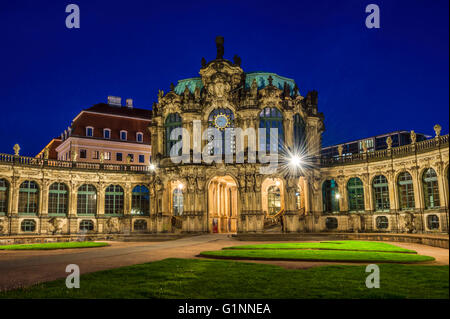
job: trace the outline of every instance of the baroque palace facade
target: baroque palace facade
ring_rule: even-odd
[[[388,136],[386,149],[373,151],[367,149],[355,154],[344,154],[338,145],[339,156],[320,157],[324,115],[318,111],[318,95],[314,90],[302,97],[294,80],[271,73],[244,73],[238,56],[232,62],[223,58],[223,38],[217,37],[217,58],[207,63],[203,58],[199,77],[179,81],[168,93],[159,92],[148,128],[151,138],[151,165],[110,163],[100,160],[95,162],[51,159],[46,151],[38,158],[19,156],[19,146],[15,145],[15,155],[0,154],[0,235],[101,234],[208,232],[226,232],[235,233],[280,231],[289,232],[383,232],[408,233],[448,232],[448,198],[449,154],[448,135],[441,136],[439,125],[434,126],[436,136],[419,142],[411,131],[410,144],[394,147]],[[286,157],[280,156],[277,170],[266,174],[262,168],[269,166],[259,158],[252,162],[250,151],[256,144],[249,138],[243,141],[243,163],[208,163],[194,160],[195,149],[203,149],[213,142],[195,135],[193,123],[198,123],[203,131],[212,127],[219,129],[275,128],[279,133],[276,144],[267,137],[266,152],[276,148],[294,155],[299,151],[308,164],[295,171],[286,168]],[[169,151],[180,139],[189,160],[174,164]],[[176,127],[190,133],[177,140],[169,138]],[[239,154],[239,145],[233,140],[229,143],[235,155]]]

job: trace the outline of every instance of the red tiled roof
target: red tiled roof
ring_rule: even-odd
[[[151,119],[151,111],[142,109],[113,106],[101,103],[96,105],[81,112],[76,118],[71,125],[72,129],[71,136],[82,137],[86,137],[86,127],[94,127],[94,134],[93,138],[99,138],[103,139],[103,129],[107,128],[111,130],[111,135],[110,140],[120,141],[120,131],[123,130],[127,131],[127,142],[136,142],[136,132],[143,132],[143,144],[150,144],[150,134],[147,128],[149,126]]]
[[[100,113],[117,115],[131,117],[146,119],[150,120],[152,116],[152,112],[151,110],[136,108],[130,108],[123,106],[112,106],[108,104],[104,103],[99,103],[89,108],[84,110],[84,111]]]
[[[62,142],[60,138],[59,137],[51,140],[36,156],[36,158],[43,158],[44,156],[45,147],[49,149],[49,159],[57,159],[57,154],[56,149]]]

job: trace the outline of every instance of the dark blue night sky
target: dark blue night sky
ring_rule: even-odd
[[[418,1],[370,0],[327,1],[323,0],[297,1],[214,1],[97,1],[91,0],[55,1],[31,1],[3,1],[0,5],[0,105],[2,111],[0,130],[0,153],[12,153],[15,142],[21,145],[21,154],[34,156],[53,138],[62,132],[81,109],[106,100],[109,94],[134,99],[136,107],[149,108],[157,98],[158,89],[168,90],[171,82],[198,75],[201,58],[214,59],[216,52],[214,39],[218,35],[225,36],[225,58],[230,59],[237,53],[241,58],[244,71],[267,71],[295,79],[303,96],[313,88],[319,91],[319,108],[325,115],[324,146],[397,130],[412,130],[433,135],[433,124],[440,123],[447,134],[449,123],[449,0]],[[371,3],[379,4],[381,12],[381,29],[366,29],[365,24],[365,6]],[[81,29],[65,28],[65,7],[70,3],[78,4],[81,10]]]

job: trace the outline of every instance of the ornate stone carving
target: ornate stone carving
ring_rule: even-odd
[[[392,148],[392,139],[389,135],[386,139],[387,148],[390,149]]]
[[[339,157],[342,157],[343,149],[343,145],[339,145],[338,147],[338,151]]]
[[[440,125],[438,124],[437,123],[434,127],[434,132],[435,130],[436,137],[439,137],[441,132],[441,128],[442,129]]]
[[[110,233],[116,233],[120,232],[119,223],[117,219],[118,218],[114,218],[110,217],[112,218],[108,218],[107,223],[106,221],[107,231]]]
[[[49,230],[54,236],[54,234],[58,234],[62,232],[62,228],[64,223],[62,219],[61,218],[53,217],[48,222],[50,226]]]
[[[411,144],[415,144],[416,142],[416,132],[415,134],[414,130],[411,130],[410,134]]]
[[[13,148],[14,152],[15,155],[18,156],[19,156],[20,148],[19,144],[15,144]]]

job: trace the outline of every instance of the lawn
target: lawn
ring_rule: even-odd
[[[215,258],[241,259],[294,260],[325,261],[338,261],[361,262],[388,262],[409,263],[429,261],[434,261],[433,257],[414,254],[399,253],[381,252],[374,251],[370,252],[366,251],[325,250],[281,249],[256,249],[252,250],[236,249],[226,249],[228,250],[210,251],[201,252],[200,256]]]
[[[125,267],[82,275],[79,289],[67,289],[64,279],[41,284],[28,288],[0,293],[0,298],[180,298],[203,298],[207,299],[216,298],[330,298],[350,298],[354,299],[369,298],[449,298],[449,266],[431,266],[384,264],[380,265],[380,289],[368,289],[365,285],[366,277],[370,274],[365,272],[365,266],[335,266],[317,267],[301,270],[289,270],[277,266],[233,261],[186,259],[166,259],[161,261]]]
[[[391,244],[379,242],[357,241],[325,241],[323,242],[282,243],[270,244],[245,245],[228,247],[224,249],[263,249],[313,249],[336,250],[368,251],[394,252],[415,253],[415,251],[396,246]]]
[[[108,246],[109,244],[102,242],[58,242],[54,243],[50,243],[28,244],[24,244],[8,245],[0,246],[0,250],[47,250],[62,249],[85,248],[99,247]]]

